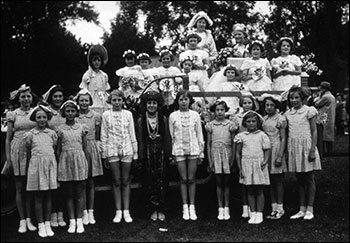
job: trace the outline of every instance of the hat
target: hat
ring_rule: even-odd
[[[319,88],[321,88],[330,89],[331,85],[330,83],[326,81],[322,81],[320,84]]]
[[[93,101],[91,93],[88,89],[84,88],[82,89],[81,89],[73,99],[74,101],[78,103],[78,98],[79,100],[80,95],[89,95],[90,102],[90,106],[93,105]]]
[[[240,23],[237,23],[233,25],[233,30],[234,34],[236,32],[240,32],[244,33],[244,34],[247,38],[248,34],[248,33],[245,25]]]
[[[186,41],[187,43],[189,39],[192,38],[196,38],[198,41],[198,43],[201,42],[202,38],[197,34],[193,32],[189,33],[186,37]]]
[[[273,94],[263,93],[259,98],[258,96],[258,100],[263,101],[264,99],[269,97],[279,102],[282,102],[282,97],[281,95],[277,95]]]
[[[101,45],[93,45],[89,50],[87,57],[88,64],[89,62],[90,64],[89,60],[95,55],[97,55],[101,56],[103,64],[106,65],[108,61],[108,55],[107,51],[105,47]]]
[[[189,30],[190,29],[193,28],[199,19],[203,18],[208,22],[209,26],[212,26],[213,25],[213,21],[210,18],[204,11],[201,11],[199,12],[193,16],[188,25]]]

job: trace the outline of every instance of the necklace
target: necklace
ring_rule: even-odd
[[[159,138],[158,131],[158,116],[157,112],[154,118],[149,117],[148,113],[146,113],[147,123],[147,129],[149,136],[152,140],[155,140],[158,136]],[[152,128],[152,132],[150,128],[150,126]]]

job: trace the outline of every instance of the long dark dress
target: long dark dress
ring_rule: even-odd
[[[142,162],[144,174],[143,179],[144,187],[146,188],[149,199],[150,206],[153,211],[164,211],[165,207],[165,201],[168,184],[168,174],[167,176],[169,158],[171,154],[171,144],[167,118],[159,112],[158,115],[158,124],[157,122],[158,129],[154,137],[150,136],[150,133],[154,133],[157,129],[153,130],[147,122],[146,116],[144,113],[137,121],[137,134],[139,149],[139,158]]]

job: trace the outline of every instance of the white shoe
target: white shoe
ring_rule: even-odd
[[[46,230],[45,224],[43,223],[39,223],[38,226],[39,227],[38,234],[40,237],[44,238],[48,236]]]
[[[257,212],[259,213],[256,213],[256,215],[255,219],[254,224],[259,224],[263,222],[263,214],[261,212]]]
[[[225,207],[224,210],[224,220],[229,220],[230,218],[230,212],[229,207]]]
[[[222,207],[218,209],[218,217],[217,215],[218,220],[224,220],[224,207],[223,209]]]
[[[113,220],[114,223],[120,223],[122,218],[122,210],[118,210],[117,209],[116,214]]]
[[[83,210],[83,214],[82,221],[84,225],[88,225],[89,223],[88,213],[87,210]]]
[[[298,213],[290,217],[290,219],[296,219],[303,218],[305,216],[305,212],[301,211],[298,212]]]
[[[45,224],[45,228],[47,236],[51,237],[54,236],[54,232],[52,231],[50,221],[46,221]]]
[[[69,233],[75,233],[76,227],[76,223],[75,219],[70,219],[70,222],[69,227],[67,231]]]
[[[27,231],[26,220],[24,219],[22,220],[20,220],[20,222],[18,232],[21,233],[25,233]]]
[[[123,210],[123,216],[126,223],[131,223],[133,220],[130,215],[130,214],[129,210]]]
[[[32,223],[30,218],[27,218],[26,220],[27,228],[31,231],[36,231],[37,230],[37,226],[36,228]]]
[[[83,218],[77,218],[77,222],[76,220],[77,223],[77,227],[76,232],[79,233],[79,234],[84,232],[84,225],[82,219]]]
[[[249,206],[247,205],[243,205],[243,212],[241,216],[241,217],[246,218],[250,217],[249,208]]]
[[[52,213],[51,216],[51,222],[50,223],[52,227],[58,227],[59,225],[57,219],[57,213]]]
[[[188,205],[186,204],[184,204],[183,207],[183,219],[185,220],[189,220],[190,218]]]
[[[197,217],[194,205],[190,205],[189,208],[190,219],[193,220],[197,220]]]
[[[314,216],[312,212],[308,211],[306,211],[305,214],[306,215],[302,218],[305,220],[310,220],[314,218]]]
[[[58,224],[60,227],[64,227],[68,224],[64,221],[63,215],[63,212],[58,212],[58,217],[57,215],[58,220]]]
[[[248,221],[249,224],[255,224],[256,216],[256,212],[251,212],[251,217]]]
[[[88,214],[88,218],[89,224],[95,224],[96,222],[94,218],[94,214],[92,209],[91,211],[89,210]]]

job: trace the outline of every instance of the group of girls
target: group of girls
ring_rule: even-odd
[[[118,224],[123,218],[128,224],[133,221],[129,210],[130,202],[130,172],[133,161],[141,161],[148,176],[145,182],[152,208],[151,220],[165,220],[165,208],[168,164],[173,159],[179,171],[184,220],[197,220],[195,204],[197,166],[203,160],[206,149],[210,170],[214,172],[217,183],[218,220],[230,220],[229,201],[229,176],[234,165],[238,165],[240,176],[239,181],[242,185],[243,218],[249,218],[249,224],[260,224],[263,220],[264,199],[263,186],[271,184],[271,199],[272,209],[268,218],[280,219],[284,213],[283,204],[283,172],[296,172],[299,192],[300,210],[291,219],[303,218],[309,220],[313,218],[313,206],[316,188],[314,171],[322,169],[316,145],[315,109],[304,104],[307,94],[299,84],[300,59],[290,53],[293,43],[290,38],[282,38],[277,46],[281,56],[268,62],[260,57],[265,48],[260,41],[253,41],[247,51],[242,46],[242,38],[247,35],[242,25],[234,25],[234,31],[237,42],[234,49],[238,56],[251,55],[239,68],[232,65],[224,68],[209,78],[207,70],[216,57],[217,53],[210,31],[205,28],[213,23],[204,12],[199,12],[190,24],[195,30],[187,36],[188,50],[180,54],[180,69],[171,65],[175,56],[168,50],[161,50],[160,55],[161,67],[149,70],[151,60],[148,54],[142,53],[137,56],[133,50],[127,50],[123,55],[127,66],[116,71],[116,76],[125,77],[134,72],[141,73],[149,79],[179,75],[183,72],[188,73],[190,78],[190,90],[208,90],[223,77],[237,90],[242,91],[242,97],[229,102],[222,100],[213,101],[210,108],[215,118],[204,126],[199,113],[190,108],[196,102],[189,92],[180,88],[177,93],[165,87],[170,84],[165,82],[161,94],[156,86],[141,97],[142,113],[136,120],[131,112],[123,108],[127,97],[131,94],[137,96],[123,83],[126,79],[120,78],[119,88],[109,93],[108,75],[100,69],[109,61],[106,49],[100,45],[93,46],[88,53],[88,67],[79,86],[80,90],[73,100],[63,102],[64,92],[60,85],[55,85],[42,97],[45,103],[32,108],[34,96],[29,86],[23,85],[12,93],[10,99],[18,101],[20,107],[7,113],[8,125],[6,143],[7,166],[13,169],[16,187],[16,201],[20,219],[18,232],[23,233],[28,229],[34,232],[37,228],[31,222],[31,198],[34,191],[36,217],[39,237],[53,236],[52,227],[66,226],[63,216],[63,197],[65,200],[69,222],[68,233],[84,233],[84,225],[97,223],[94,217],[94,177],[104,174],[102,165],[111,170],[113,178],[112,187],[116,210],[113,222]],[[272,96],[265,97],[262,104],[267,116],[263,117],[257,112],[256,99],[244,91],[259,90],[289,90],[288,99],[289,109],[283,115],[279,113],[279,99]],[[227,118],[227,112],[238,109]],[[207,132],[206,148],[203,133]],[[274,81],[271,88],[271,75]]]

